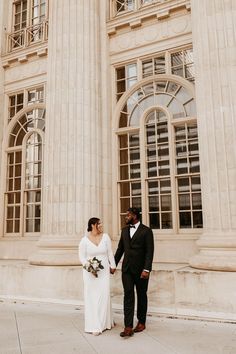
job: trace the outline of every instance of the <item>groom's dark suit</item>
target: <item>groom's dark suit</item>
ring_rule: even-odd
[[[147,306],[147,297],[148,279],[141,279],[140,277],[143,270],[149,271],[150,272],[152,268],[152,264],[154,249],[153,233],[150,228],[140,223],[138,228],[131,239],[130,236],[130,227],[128,226],[122,229],[121,236],[115,256],[116,265],[118,263],[124,253],[124,257],[122,265],[122,279],[124,290],[124,305],[125,327],[133,327],[134,307],[135,298],[134,293],[134,286],[136,286],[137,298],[137,318],[140,323],[145,324],[146,320]]]

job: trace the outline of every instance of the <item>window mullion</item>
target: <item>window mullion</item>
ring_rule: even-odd
[[[171,123],[171,117],[169,117],[168,122],[169,147],[170,168],[171,188],[171,198],[172,208],[173,226],[173,230],[176,235],[178,231],[178,200],[177,189],[176,176],[175,155],[175,142],[174,127]]]

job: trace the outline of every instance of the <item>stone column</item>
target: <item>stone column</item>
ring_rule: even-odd
[[[78,254],[78,243],[85,231],[88,219],[93,216],[101,217],[102,207],[102,173],[101,169],[102,155],[102,138],[104,126],[101,125],[100,108],[100,21],[100,15],[99,0],[51,0],[49,12],[48,74],[47,87],[46,120],[44,164],[43,206],[42,215],[42,235],[38,243],[38,252],[29,258],[30,264],[47,265],[79,265]]]
[[[236,68],[235,64],[236,56],[236,0],[192,0],[193,49],[195,54],[196,78],[196,93],[198,120],[200,156],[204,229],[203,234],[198,243],[200,249],[198,254],[189,261],[192,267],[214,270],[236,271],[236,98]]]

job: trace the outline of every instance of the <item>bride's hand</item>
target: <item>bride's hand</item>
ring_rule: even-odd
[[[116,269],[114,268],[110,268],[110,273],[113,274],[115,273]]]

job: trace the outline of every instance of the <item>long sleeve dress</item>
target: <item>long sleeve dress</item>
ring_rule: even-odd
[[[88,237],[83,237],[79,245],[79,256],[82,266],[86,264],[88,260],[94,257],[101,261],[104,268],[99,270],[97,278],[91,273],[84,269],[83,270],[84,294],[84,306],[85,328],[85,332],[101,332],[107,329],[111,329],[113,322],[111,306],[110,289],[110,268],[116,268],[114,257],[112,250],[110,238],[108,234],[104,233],[98,246],[91,242]]]

